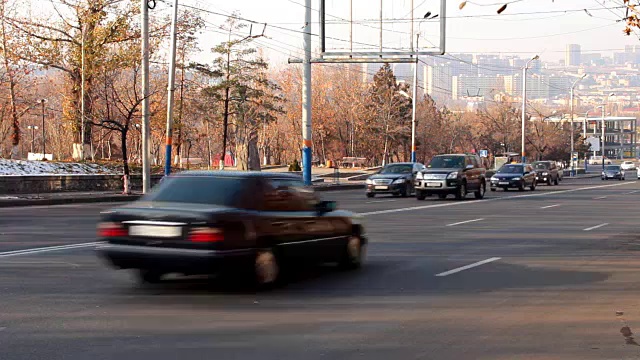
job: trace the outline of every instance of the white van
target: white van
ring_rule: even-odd
[[[589,160],[589,165],[601,165],[603,161],[603,160],[602,156],[592,156]],[[605,164],[608,165],[612,164],[611,160],[605,157]]]

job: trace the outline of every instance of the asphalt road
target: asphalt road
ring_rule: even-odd
[[[604,182],[599,179],[566,180],[559,186],[539,186],[535,192],[488,192],[486,199],[465,201],[384,197],[367,199],[361,190],[324,193],[324,198],[338,200],[341,207],[364,214],[370,241],[368,264],[360,271],[344,273],[329,267],[305,270],[287,285],[265,294],[222,288],[200,279],[176,280],[152,287],[138,287],[129,273],[110,270],[91,253],[98,212],[109,205],[80,205],[0,209],[0,360],[197,359],[640,359],[640,348],[629,332],[640,326],[640,276],[640,239],[638,235],[640,183],[633,180]],[[29,250],[61,245],[56,251]]]

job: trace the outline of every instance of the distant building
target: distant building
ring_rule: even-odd
[[[470,97],[478,97],[491,98],[496,93],[504,91],[504,81],[502,76],[461,76],[452,76],[452,97],[454,100],[458,100]]]
[[[441,65],[425,66],[424,71],[424,77],[425,81],[424,92],[435,99],[451,99],[452,95],[452,82],[451,67],[447,64],[439,64]]]
[[[581,49],[580,45],[576,44],[568,44],[567,46],[566,44],[565,59],[565,66],[577,66],[581,65]]]

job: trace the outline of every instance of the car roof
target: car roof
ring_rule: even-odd
[[[442,154],[436,155],[433,157],[442,156],[478,156],[474,154],[465,154],[457,153],[453,153],[451,154]]]
[[[218,177],[241,178],[275,178],[273,177],[282,178],[289,178],[298,180],[302,178],[301,175],[288,173],[272,172],[250,171],[184,171],[171,176],[180,177],[194,177],[198,176],[207,177]]]
[[[507,165],[511,165],[526,166],[530,164],[518,163],[507,163],[503,164],[506,166]]]
[[[385,165],[385,166],[394,165],[412,165],[415,163],[409,162],[397,162],[393,163],[390,163]]]

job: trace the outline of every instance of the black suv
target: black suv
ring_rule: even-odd
[[[476,200],[484,197],[486,189],[486,170],[483,166],[481,160],[477,155],[457,154],[446,154],[433,157],[427,168],[417,174],[414,187],[416,192],[416,199],[423,200],[428,196],[436,194],[442,199],[446,198],[448,194],[454,194],[457,199],[464,199],[469,192],[474,192]]]
[[[537,183],[545,183],[550,186],[551,185],[558,185],[559,181],[561,181],[560,175],[560,171],[557,166],[555,161],[537,161],[532,163],[532,167],[536,170],[537,175],[536,179]]]

